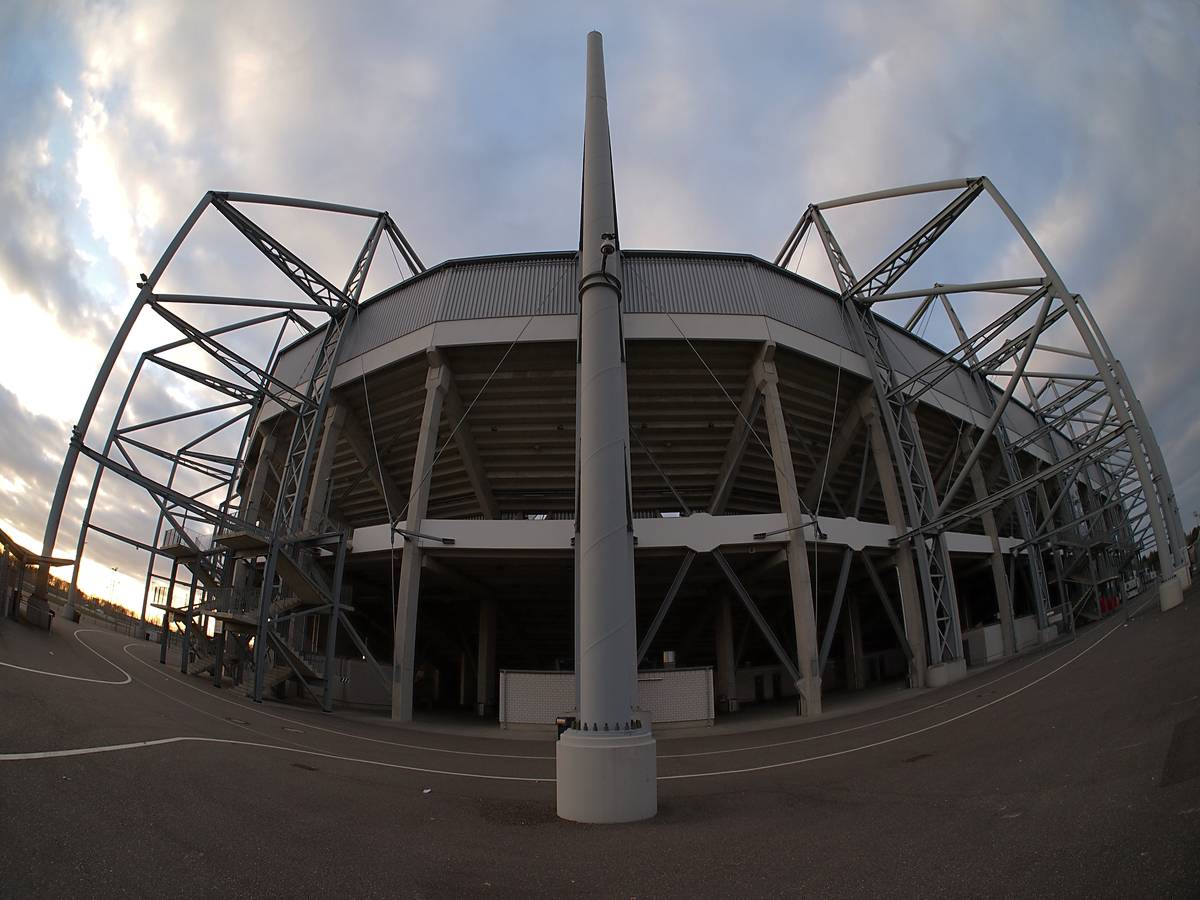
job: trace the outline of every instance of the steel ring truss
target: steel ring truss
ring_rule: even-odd
[[[849,335],[872,369],[875,405],[884,425],[903,495],[907,529],[896,541],[911,548],[916,560],[932,664],[962,657],[953,580],[944,535],[952,526],[1012,504],[1032,585],[1039,627],[1045,627],[1052,603],[1044,561],[1051,559],[1068,624],[1083,605],[1096,599],[1097,585],[1118,577],[1154,549],[1164,580],[1186,565],[1186,547],[1177,504],[1161,451],[1129,381],[1082,298],[1070,292],[1034,237],[989,179],[982,177],[908,186],[809,205],[780,251],[775,264],[788,268],[811,231],[818,235],[841,292],[840,302]],[[897,290],[898,282],[980,196],[987,194],[1042,270],[1033,277],[934,285],[916,290]],[[953,200],[863,276],[857,276],[827,221],[826,211],[910,196],[953,191]],[[977,431],[943,492],[938,496],[916,425],[914,403],[963,366],[969,371],[990,418]],[[919,299],[906,329],[940,306],[960,343],[910,376],[898,372],[877,326],[875,304]],[[995,442],[1003,465],[1004,485],[950,511],[990,442]],[[1005,413],[1015,395],[1037,414],[1038,427],[1013,438],[1005,424]],[[1046,436],[1054,461],[1033,472],[1023,471],[1017,453]],[[996,313],[986,324],[969,333],[958,306],[965,298]],[[1073,570],[1087,566],[1092,588],[1072,604],[1064,585]],[[1064,453],[1052,432],[1067,437],[1071,449]]]
[[[320,573],[319,556],[334,556],[339,571],[347,548],[345,535],[323,519],[305,515],[305,498],[343,333],[353,321],[365,282],[381,240],[387,240],[410,276],[425,268],[387,212],[291,198],[209,191],[197,204],[149,275],[138,286],[140,290],[106,356],[73,433],[48,518],[44,543],[54,547],[68,490],[80,454],[97,463],[78,538],[67,612],[74,613],[78,573],[89,532],[100,533],[150,553],[142,617],[158,557],[174,557],[165,603],[164,626],[172,615],[183,624],[185,665],[199,616],[216,612],[247,614],[258,621],[243,631],[256,634],[254,697],[261,700],[267,645],[279,645],[277,657],[296,669],[306,664],[283,644],[274,627],[296,604],[296,593],[319,597],[307,610],[329,616],[327,644],[331,648],[339,618],[353,631],[338,605],[340,570],[331,583]],[[157,292],[158,284],[204,214],[211,209],[226,220],[296,287],[295,300]],[[293,208],[369,221],[369,231],[344,281],[339,287],[247,215],[243,207]],[[242,482],[257,418],[268,402],[290,412],[291,435],[269,518],[261,510],[262,490],[250,508]],[[85,437],[102,394],[140,316],[148,309],[179,336],[141,352],[122,393],[101,449],[87,445]],[[92,521],[101,480],[108,470],[147,491],[159,513],[150,544]],[[131,400],[152,369],[187,387],[187,406],[180,412],[138,420]],[[289,334],[297,336],[321,331],[304,384],[288,384],[271,374],[278,354]],[[262,589],[249,597],[247,568],[220,539],[230,532],[252,537],[266,549]],[[179,563],[192,571],[186,609],[171,606]],[[40,572],[34,597],[45,597],[47,569]],[[330,684],[326,676],[322,704],[330,705]],[[201,658],[193,672],[214,664]]]

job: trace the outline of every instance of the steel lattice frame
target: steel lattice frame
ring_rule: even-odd
[[[811,228],[819,236],[841,290],[840,304],[859,351],[872,362],[876,403],[884,421],[905,500],[909,530],[898,539],[912,544],[917,560],[931,652],[935,662],[962,655],[948,558],[941,537],[952,525],[1013,503],[1034,591],[1039,626],[1045,626],[1051,601],[1044,559],[1052,556],[1061,592],[1064,573],[1084,563],[1095,573],[1098,547],[1110,580],[1155,549],[1164,580],[1186,565],[1186,547],[1175,497],[1160,449],[1133,389],[1081,297],[1071,293],[1027,228],[989,179],[983,177],[908,186],[809,205],[777,256],[775,264],[788,267]],[[1043,271],[1034,277],[961,284],[938,284],[919,290],[894,290],[897,283],[983,193],[989,196]],[[935,496],[913,416],[916,400],[963,365],[970,371],[991,414],[941,498]],[[828,210],[916,195],[954,191],[952,201],[864,276],[857,279],[825,216]],[[942,307],[961,343],[908,378],[896,375],[875,325],[874,304],[913,298],[922,301],[907,323],[909,329],[936,304]],[[1008,485],[951,513],[950,507],[991,441],[998,445]],[[1023,474],[1016,452],[1053,431],[1067,437],[1074,450],[1064,456],[1050,439],[1056,462],[1034,473]],[[987,325],[968,335],[953,301],[969,294],[984,295],[1002,310]],[[1039,428],[1013,441],[1004,423],[1005,409],[1023,387],[1025,401],[1039,417]],[[1047,342],[1053,327],[1064,318],[1073,326],[1077,348]],[[1032,371],[1028,365],[1036,350],[1044,360],[1069,359],[1073,366]],[[1054,517],[1062,507],[1069,511],[1066,522]],[[1042,517],[1033,514],[1036,499],[1042,500]],[[1101,502],[1084,501],[1082,490]],[[1062,341],[1064,328],[1053,333]]]
[[[77,544],[67,614],[74,614],[78,574],[89,532],[99,533],[150,553],[141,613],[143,621],[156,561],[169,546],[174,557],[164,611],[163,655],[171,616],[181,621],[184,634],[184,670],[188,670],[188,643],[197,631],[196,618],[212,612],[256,612],[254,697],[261,700],[267,646],[278,645],[286,662],[295,664],[274,627],[289,607],[279,596],[285,588],[275,572],[281,554],[313,571],[313,561],[303,559],[333,545],[337,562],[333,585],[318,584],[328,597],[315,612],[329,615],[328,642],[331,649],[339,618],[352,631],[337,604],[346,538],[335,529],[303,534],[304,499],[342,335],[353,318],[380,240],[386,237],[412,276],[425,268],[387,212],[292,198],[229,192],[209,192],[202,198],[147,277],[108,352],[73,433],[47,523],[44,542],[54,547],[70,482],[80,454],[96,463]],[[156,287],[206,211],[217,211],[298,289],[302,299],[287,300],[158,292]],[[290,208],[370,220],[371,228],[341,289],[241,210],[243,206]],[[268,402],[288,411],[294,424],[270,526],[261,526],[240,489],[256,420]],[[118,402],[104,444],[97,450],[84,441],[101,396],[141,314],[149,309],[181,336],[141,352]],[[147,491],[159,512],[151,543],[95,524],[93,514],[103,475],[107,470]],[[222,398],[172,415],[131,422],[130,400],[148,366],[164,370]],[[274,377],[272,370],[289,329],[300,336],[318,329],[323,333],[307,383],[297,387]],[[267,569],[257,602],[243,595],[245,575],[237,571],[236,558],[219,540],[226,533],[253,533],[268,546]],[[179,561],[193,572],[186,608],[171,606]],[[234,341],[255,340],[256,359],[235,348]],[[34,597],[44,598],[48,571],[40,571]],[[331,667],[326,666],[323,706],[329,708]],[[193,431],[182,443],[163,429]],[[215,327],[198,320],[215,316],[228,320]],[[210,451],[204,445],[215,443],[234,450]],[[205,534],[191,531],[199,523]],[[315,325],[305,316],[319,316]]]

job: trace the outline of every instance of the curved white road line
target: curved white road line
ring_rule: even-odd
[[[1030,682],[999,697],[968,710],[937,722],[896,736],[841,750],[798,759],[757,766],[702,773],[658,776],[659,781],[694,779],[752,773],[794,766],[848,755],[904,740],[936,729],[968,717],[1010,698],[1036,685],[1070,665],[1098,646],[1122,626],[1118,625],[1105,632],[1101,637],[1055,668]]]
[[[1037,657],[1023,665],[984,683],[941,700],[918,707],[912,710],[853,726],[804,737],[760,744],[677,754],[659,754],[658,759],[681,759],[749,752],[806,743],[847,734],[876,727],[916,715],[945,705],[988,688],[1045,661],[1071,646],[1074,642],[1069,642]],[[780,729],[794,726],[783,725]],[[711,735],[714,739],[720,735]]]
[[[97,656],[109,665],[117,669],[124,676],[123,680],[107,680],[66,674],[26,667],[0,661],[0,666],[30,673],[76,681],[105,685],[125,685],[131,683],[132,677],[128,672],[88,645],[79,638],[79,634],[85,632],[95,632],[100,633],[98,629],[77,629],[74,633],[76,640],[86,649]]]
[[[280,751],[315,757],[424,774],[485,780],[531,783],[553,783],[555,778],[538,778],[448,771],[339,755],[298,747],[289,747],[259,742],[203,737],[180,736],[147,741],[61,750],[0,754],[0,762],[46,759],[139,749],[174,743],[190,742],[239,746]],[[888,738],[837,751],[764,765],[698,773],[658,776],[657,781],[685,780],[747,774],[799,765],[848,755],[905,740],[966,718],[1013,697],[1044,681],[1078,660],[1105,641],[1122,626],[1117,624],[1076,654],[1034,680],[1003,695],[958,714],[920,728]],[[410,748],[435,752],[460,752],[413,746]],[[306,723],[267,713],[260,714],[301,724]],[[212,718],[218,717],[164,694]],[[317,729],[354,737],[360,736],[328,729]],[[379,743],[395,743],[368,738],[362,738]],[[502,755],[492,755],[507,758],[528,758]],[[124,649],[138,645],[130,642]]]
[[[415,773],[487,780],[533,783],[552,783],[555,779],[469,773],[446,771],[354,757],[343,756],[312,750],[248,741],[195,736],[178,736],[166,738],[120,744],[49,751],[0,754],[0,762],[61,758],[140,749],[171,744],[192,742],[210,744],[222,744],[285,752],[327,759],[401,770]]]
[[[251,713],[284,722],[310,730],[403,749],[470,757],[525,760],[555,760],[555,755],[524,755],[465,751],[411,744],[366,736],[336,729],[316,725],[304,720],[276,714],[216,695],[195,685],[189,684],[162,671],[152,664],[129,652],[129,647],[141,646],[138,642],[132,642],[121,648],[126,655],[173,683],[197,692],[210,699],[230,705],[246,713]]]

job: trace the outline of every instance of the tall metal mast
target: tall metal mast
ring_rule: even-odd
[[[592,31],[587,41],[587,82],[580,242],[577,491],[578,657],[576,661],[579,707],[576,726],[562,735],[557,747],[557,806],[560,817],[587,822],[620,822],[649,818],[657,812],[655,742],[643,713],[637,709],[637,666],[634,552],[628,454],[628,406],[621,309],[621,258],[617,225],[601,34]]]

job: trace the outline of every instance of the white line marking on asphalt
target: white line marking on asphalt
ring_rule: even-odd
[[[195,736],[177,736],[166,738],[120,744],[49,751],[0,754],[0,762],[61,758],[140,749],[170,744],[190,742],[213,744],[222,744],[279,751],[341,761],[363,764],[424,774],[491,780],[534,783],[552,783],[554,778],[538,778],[445,771],[374,760],[337,755],[313,750],[281,746],[258,742]]]
[[[659,754],[658,759],[679,759],[755,751],[775,748],[810,742],[872,728],[916,715],[977,693],[1045,661],[1071,645],[1067,643],[1050,651],[1011,671],[982,684],[944,699],[917,708],[909,711],[858,725],[810,736],[762,744],[677,754]]]
[[[530,760],[552,760],[556,758],[552,755],[519,755],[465,751],[411,744],[366,736],[320,726],[301,720],[272,713],[216,695],[195,685],[191,685],[164,672],[129,652],[128,647],[140,646],[136,641],[125,645],[122,649],[131,658],[175,684],[196,691],[213,700],[231,705],[247,713],[252,713],[294,725],[301,725],[310,730],[347,737],[354,739],[403,749],[424,751],[452,755],[486,758]]]
[[[87,748],[7,754],[0,754],[0,762],[65,757],[143,748],[172,743],[191,742],[222,744],[283,751],[316,757],[426,774],[486,780],[534,783],[551,783],[556,779],[454,772],[338,755],[302,748],[228,739],[183,736],[140,742]],[[1120,626],[1115,626],[1079,652],[1056,667],[1028,683],[992,700],[932,724],[892,737],[837,751],[771,764],[712,772],[658,776],[659,781],[695,779],[761,772],[844,756],[901,741],[964,719],[1019,694],[1056,674],[1079,659],[1109,638]],[[450,751],[380,740],[329,729],[316,729],[379,743],[437,752],[509,758],[523,758],[499,754],[468,754],[463,751]],[[262,715],[286,721],[297,721],[256,710]],[[122,648],[128,655],[128,648],[137,645],[132,643]],[[232,702],[218,697],[223,702]]]
[[[1070,665],[1099,645],[1122,626],[1116,626],[1072,657],[1053,669],[1030,682],[999,697],[968,710],[937,722],[896,736],[845,749],[793,760],[757,766],[701,773],[658,776],[658,781],[692,779],[753,773],[799,765],[843,756],[901,741],[944,726],[968,717],[1006,700],[1036,685]]]
[[[86,649],[123,674],[124,679],[115,681],[66,674],[26,667],[0,661],[0,666],[36,674],[76,681],[107,685],[122,685],[129,684],[133,679],[128,672],[88,645],[79,638],[79,634],[85,632],[99,632],[99,629],[79,629],[74,632],[75,639]]]

